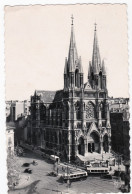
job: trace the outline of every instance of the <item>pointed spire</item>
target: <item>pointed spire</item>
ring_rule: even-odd
[[[93,69],[94,73],[94,74],[98,74],[101,68],[101,61],[99,49],[97,35],[97,29],[96,28],[97,24],[95,23],[94,38],[93,49],[92,64]]]
[[[102,65],[102,74],[105,75],[106,75],[106,72],[104,60],[103,58]]]
[[[65,63],[64,74],[67,74],[67,58],[65,58]]]
[[[74,30],[73,25],[74,27],[73,21],[74,17],[73,19],[73,15],[71,18],[72,19],[71,28],[71,36],[70,40],[69,53],[68,60],[69,70],[70,72],[74,70],[75,69],[74,65],[78,59],[78,55],[77,52],[75,39]]]

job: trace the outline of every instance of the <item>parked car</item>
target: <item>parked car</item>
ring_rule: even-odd
[[[35,166],[38,165],[37,161],[33,160],[32,164]]]
[[[24,173],[27,173],[31,174],[32,172],[33,171],[29,168],[28,168],[24,170]]]
[[[23,165],[21,166],[25,167],[29,167],[30,165],[30,163],[23,163]]]

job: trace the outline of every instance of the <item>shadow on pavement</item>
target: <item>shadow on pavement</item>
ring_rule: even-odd
[[[15,191],[18,190],[24,190],[24,193],[27,194],[33,194],[31,193],[39,194],[39,192],[37,192],[36,188],[37,190],[37,186],[36,185],[41,181],[39,180],[32,182],[31,184],[23,188],[15,189]]]

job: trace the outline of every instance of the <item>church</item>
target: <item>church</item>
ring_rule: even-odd
[[[68,56],[65,60],[64,71],[64,88],[61,90],[55,91],[35,90],[34,96],[31,96],[31,124],[30,131],[28,132],[31,139],[31,144],[38,146],[49,153],[55,154],[69,162],[75,160],[77,156],[82,155],[84,157],[90,153],[97,153],[101,154],[105,152],[106,153],[111,151],[111,134],[110,115],[108,99],[107,81],[107,77],[104,60],[101,59],[98,41],[97,37],[97,33],[96,24],[95,24],[92,59],[89,63],[87,81],[88,82],[84,83],[84,74],[81,59],[78,55],[75,37],[73,19],[72,17],[71,29],[71,33],[69,49]]]

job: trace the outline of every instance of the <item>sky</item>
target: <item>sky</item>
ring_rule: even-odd
[[[73,13],[74,19],[74,27],[76,43],[78,54],[82,58],[82,62],[84,73],[84,82],[87,82],[89,60],[90,62],[92,59],[93,44],[94,32],[94,23],[97,22],[97,31],[98,41],[101,57],[105,62],[107,74],[107,87],[109,96],[118,97],[129,97],[128,86],[128,62],[127,17],[127,8],[125,4],[118,4],[88,5],[84,4],[84,5],[48,5],[43,6],[39,5],[29,6],[5,6],[5,65],[6,87],[6,100],[21,100],[30,99],[30,96],[33,95],[35,90],[56,90],[63,89],[63,78],[65,59],[68,55],[71,29],[71,16]]]

